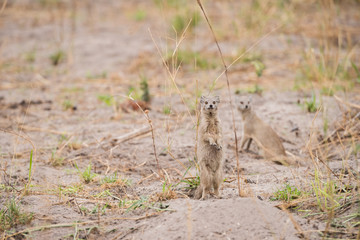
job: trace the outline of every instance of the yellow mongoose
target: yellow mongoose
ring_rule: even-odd
[[[285,150],[281,141],[279,137],[273,129],[259,118],[256,115],[252,110],[251,97],[242,97],[237,100],[238,109],[241,114],[243,127],[242,128],[243,132],[242,137],[240,144],[240,148],[243,149],[246,142],[248,142],[245,149],[248,150],[253,140],[255,141],[258,146],[262,149],[265,159],[273,161],[282,164],[286,165],[289,160],[287,159]]]
[[[214,193],[217,197],[220,197],[219,192],[219,188],[223,180],[222,178],[223,172],[223,159],[222,136],[222,131],[217,113],[220,100],[220,96],[208,97],[202,96],[200,102],[201,108],[198,143],[198,162],[200,169],[200,184],[195,193],[195,198],[200,199],[204,199],[213,187]]]

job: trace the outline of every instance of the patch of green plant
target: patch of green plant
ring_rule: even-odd
[[[71,100],[67,99],[65,99],[62,104],[63,110],[66,110],[64,111],[71,109],[73,109],[75,105],[74,104]]]
[[[134,100],[140,100],[141,98],[141,94],[139,89],[133,86],[130,86],[127,93],[127,96],[131,96]]]
[[[141,76],[140,88],[142,92],[141,99],[142,100],[146,102],[150,102],[151,98],[149,90],[148,81],[147,77],[145,76]]]
[[[139,200],[135,200],[131,201],[132,204],[127,208],[126,212],[140,208],[148,208],[149,205],[148,201],[148,197],[142,196],[141,195]],[[120,201],[119,204],[120,206],[121,205],[125,204],[123,202],[120,204]]]
[[[31,50],[31,51],[25,53],[25,60],[30,63],[31,63],[35,62],[36,58],[36,52],[35,50]]]
[[[59,144],[62,144],[63,142],[68,140],[69,138],[70,137],[65,134],[60,134],[58,140]]]
[[[5,185],[6,184],[0,184],[0,190],[4,192],[11,192],[13,189],[13,187]]]
[[[56,154],[56,150],[53,150],[52,153],[50,160],[50,164],[51,162],[52,166],[56,167],[57,166],[62,166],[64,163],[64,157],[59,156]]]
[[[351,80],[351,68],[355,69],[355,73],[357,73],[357,67],[353,64],[348,55],[342,58],[338,59],[333,58],[327,59],[324,49],[320,49],[320,53],[317,53],[311,48],[304,52],[304,59],[303,63],[300,68],[301,72],[301,76],[304,80],[318,82],[326,83],[328,81],[338,81]]]
[[[188,28],[190,31],[195,28],[198,24],[201,18],[200,17],[199,12],[195,11],[196,12],[188,12],[185,14],[179,14],[174,17],[172,21],[172,26],[175,31],[178,35],[181,35],[187,26],[190,20],[192,20],[191,21]]]
[[[188,178],[186,179],[185,177],[187,173],[196,162],[196,158],[194,156],[194,160],[189,159],[189,161],[191,164],[185,172],[182,178],[181,183],[184,183],[188,186],[185,186],[185,189],[196,189],[200,184],[200,177],[197,170],[196,175],[194,178]]]
[[[91,172],[92,167],[90,163],[84,171],[81,171],[78,167],[76,163],[74,164],[80,176],[84,181],[85,183],[89,183],[98,175],[96,174]]]
[[[167,115],[171,114],[171,105],[167,104],[163,106],[163,113]]]
[[[262,62],[263,57],[261,53],[259,52],[251,52],[247,53],[242,59],[242,62],[246,63],[250,63],[256,61]],[[247,49],[241,49],[240,54],[239,52],[239,56],[243,54],[246,50]]]
[[[317,111],[318,109],[318,107],[316,103],[316,95],[314,94],[312,94],[312,96],[311,100],[305,100],[303,105],[306,109],[308,112],[312,113]]]
[[[126,178],[119,178],[117,174],[117,172],[113,172],[115,173],[113,175],[105,176],[102,178],[101,183],[101,184],[116,183],[123,184],[121,185],[127,186],[131,186],[131,180],[130,180]]]
[[[320,91],[321,95],[328,96],[332,96],[334,95],[334,91],[333,88],[330,88],[323,86]]]
[[[84,92],[85,90],[84,88],[80,87],[72,87],[70,88],[63,88],[62,91],[66,93],[75,93]]]
[[[270,199],[272,201],[280,201],[278,200],[285,201],[290,201],[299,198],[302,194],[303,193],[294,186],[289,185],[291,184],[286,183],[284,189],[280,189],[276,191]]]
[[[61,186],[58,186],[58,191],[60,196],[64,195],[69,196],[75,195],[82,191],[83,189],[83,185],[80,183],[78,183],[73,185],[65,187]]]
[[[186,184],[185,189],[196,189],[200,184],[200,176],[197,174],[194,178],[190,178],[181,180],[181,182]]]
[[[38,3],[43,7],[53,6],[59,3],[60,0],[37,0]]]
[[[108,72],[104,71],[103,72],[95,74],[89,73],[86,74],[86,78],[89,79],[106,79],[107,77],[107,73]]]
[[[25,213],[21,211],[20,205],[16,203],[15,199],[11,199],[11,200],[4,204],[4,205],[0,211],[0,231],[5,231],[17,226],[17,225],[30,223],[33,218],[33,213]]]
[[[183,7],[185,6],[187,1],[185,0],[154,0],[154,3],[159,7],[172,7],[176,8]]]
[[[53,65],[56,66],[61,63],[65,60],[66,56],[65,52],[63,50],[59,50],[57,51],[51,55],[50,54],[50,59]]]
[[[254,60],[256,61],[251,61],[251,64],[254,66],[255,70],[256,73],[258,77],[261,77],[264,69],[265,69],[265,64],[259,60]]]
[[[109,183],[115,183],[118,179],[117,172],[113,172],[115,173],[112,175],[106,176],[105,175],[101,181],[102,184]]]
[[[317,205],[321,211],[327,211],[335,209],[335,208],[340,206],[338,197],[342,197],[336,195],[337,188],[336,183],[332,180],[328,179],[325,183],[321,180],[320,179],[319,174],[317,170],[315,170],[315,177],[311,184],[312,185],[312,189],[316,197]]]
[[[98,95],[98,100],[104,103],[108,106],[113,106],[115,104],[115,100],[113,96],[109,95]]]
[[[106,213],[106,209],[110,209],[111,208],[110,204],[105,203],[101,208],[99,207],[101,206],[97,205],[90,211],[90,214],[98,214],[98,212],[102,215],[104,215]]]
[[[355,156],[360,152],[360,143],[356,143],[356,144],[353,149],[353,152]]]
[[[135,12],[134,17],[134,19],[137,21],[142,21],[146,18],[147,14],[145,10],[141,9],[139,9]]]
[[[357,76],[356,75],[356,80],[359,84],[360,82],[360,73],[359,69],[352,60],[351,62],[351,65],[353,68]]]
[[[244,90],[238,89],[236,89],[235,94],[240,95],[238,94],[246,93],[257,94],[261,95],[262,94],[264,90],[260,85],[256,84],[254,85],[249,87]]]
[[[195,70],[195,68],[202,69],[211,69],[216,68],[216,64],[214,62],[210,62],[207,58],[202,57],[198,52],[194,52],[189,50],[178,50],[175,55],[176,56],[170,56],[166,57],[168,65],[174,68],[179,68],[181,64],[186,65],[190,65],[194,67]]]

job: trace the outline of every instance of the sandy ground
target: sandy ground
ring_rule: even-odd
[[[195,200],[187,195],[183,183],[173,188],[175,199],[160,201],[156,198],[163,192],[163,182],[159,177],[153,149],[152,134],[148,133],[120,143],[115,139],[147,126],[148,122],[142,112],[115,110],[99,100],[99,95],[117,95],[116,100],[123,104],[126,100],[122,96],[127,95],[129,86],[138,86],[140,75],[145,74],[148,79],[152,98],[149,115],[154,127],[155,145],[160,166],[168,178],[167,184],[176,184],[181,180],[188,167],[193,165],[196,134],[195,126],[196,116],[191,108],[195,101],[196,78],[203,93],[207,92],[213,79],[222,72],[220,59],[213,60],[219,67],[207,71],[195,70],[180,70],[177,80],[188,108],[172,85],[162,64],[157,48],[150,36],[149,29],[160,49],[165,49],[168,43],[164,38],[170,27],[162,22],[167,16],[166,11],[157,12],[149,2],[137,1],[134,5],[116,1],[93,5],[83,1],[77,8],[77,20],[73,23],[64,9],[71,8],[71,1],[35,14],[37,7],[29,7],[24,0],[10,5],[1,16],[1,39],[0,133],[2,184],[8,183],[16,189],[21,189],[28,179],[30,149],[36,149],[32,171],[32,184],[28,194],[21,198],[22,210],[34,213],[34,219],[26,226],[17,226],[15,230],[20,231],[27,227],[55,225],[35,231],[18,238],[39,239],[68,239],[72,238],[101,239],[297,239],[303,237],[296,226],[301,228],[309,239],[320,238],[316,231],[324,228],[324,223],[303,218],[299,215],[275,208],[280,203],[270,201],[269,197],[287,182],[303,190],[307,178],[311,178],[312,166],[306,147],[312,133],[318,134],[323,127],[324,115],[307,112],[301,105],[305,99],[311,98],[311,91],[291,91],[296,74],[294,68],[301,57],[297,52],[313,39],[291,34],[272,34],[255,49],[264,55],[267,67],[262,78],[257,78],[251,67],[245,64],[236,66],[229,73],[233,100],[237,97],[235,91],[258,82],[267,89],[262,95],[253,94],[255,112],[276,130],[283,140],[286,150],[303,159],[304,166],[283,166],[268,162],[258,155],[258,149],[254,144],[249,153],[239,153],[240,166],[251,196],[243,198],[238,197],[236,181],[236,159],[230,107],[225,78],[221,77],[213,93],[221,96],[220,111],[224,136],[225,156],[224,172],[227,180],[221,188],[222,199]],[[204,24],[184,44],[216,57],[217,51]],[[342,117],[343,107],[332,97],[321,97],[322,104],[327,110],[327,118],[332,131],[334,122]],[[238,45],[248,46],[254,39],[236,41],[225,36],[221,44],[225,55],[231,58]],[[75,167],[75,163],[82,170],[92,163],[92,171],[99,175],[89,184],[83,182]],[[65,49],[67,58],[58,66],[52,66],[49,55],[60,48]],[[101,184],[101,178],[116,173],[130,184],[119,183],[111,185]],[[359,104],[358,85],[352,93],[337,92],[339,97]],[[133,15],[136,9],[148,9],[148,17],[143,21],[135,21]],[[343,167],[337,151],[329,165],[335,172]],[[1,206],[14,195],[19,196],[18,191],[2,191],[0,198]],[[235,110],[236,127],[240,139],[241,117]],[[37,58],[30,63],[23,59],[35,49]],[[130,209],[138,199],[147,199],[137,209]],[[348,163],[360,172],[353,155]],[[192,166],[185,177],[195,176],[197,170]],[[163,114],[166,105],[171,105],[171,114]],[[64,101],[72,102],[70,109],[64,109]],[[119,200],[128,201],[125,207],[119,207]],[[112,195],[98,196],[107,189]],[[72,226],[73,222],[85,222],[77,227]],[[54,154],[60,159],[58,164],[54,164]],[[70,192],[69,187],[78,188],[75,192]],[[218,4],[210,14],[215,14]],[[23,138],[30,139],[33,146]]]

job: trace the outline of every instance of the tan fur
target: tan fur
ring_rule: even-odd
[[[204,199],[213,187],[214,193],[218,198],[220,196],[219,189],[223,179],[223,160],[222,137],[222,131],[217,112],[217,106],[220,101],[219,96],[211,97],[202,97],[200,102],[201,104],[201,111],[199,128],[198,149],[198,162],[200,169],[200,185],[195,193],[195,198],[200,199]],[[215,108],[213,109],[208,108],[211,104]]]
[[[281,141],[279,137],[273,129],[267,124],[260,119],[252,110],[251,102],[251,98],[245,98],[243,97],[237,101],[238,110],[241,114],[242,118],[243,130],[243,135],[240,144],[241,149],[244,149],[244,146],[247,142],[246,150],[248,150],[251,144],[253,139],[262,150],[265,159],[273,161],[282,164],[286,165],[292,162],[287,158],[285,150]]]

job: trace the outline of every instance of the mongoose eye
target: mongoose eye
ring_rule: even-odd
[[[215,101],[213,101],[213,104],[215,104]]]
[[[243,104],[242,100],[240,103],[241,104]]]
[[[207,100],[205,103],[206,104],[208,104]]]

